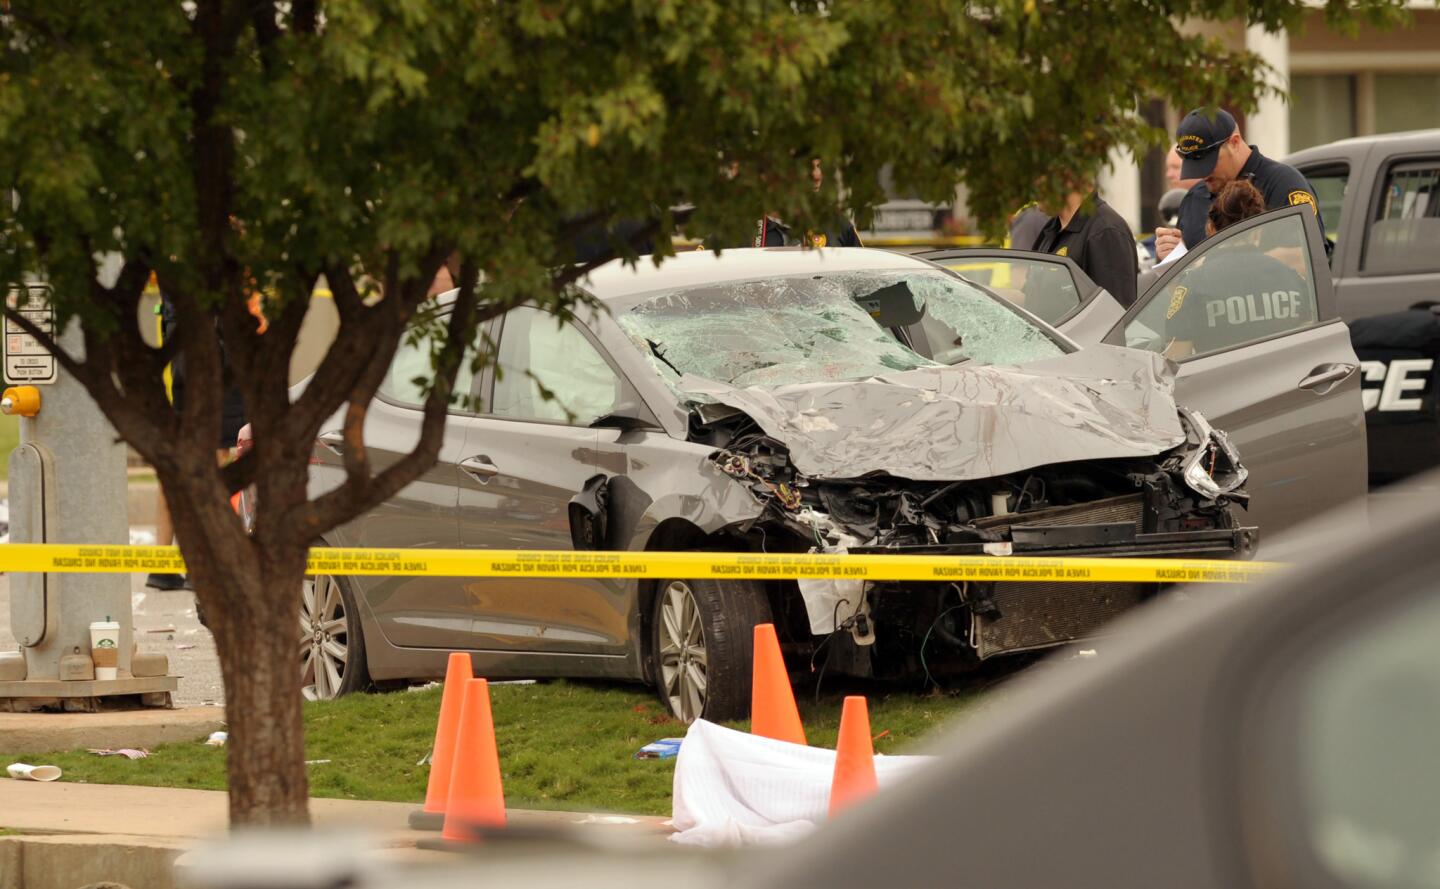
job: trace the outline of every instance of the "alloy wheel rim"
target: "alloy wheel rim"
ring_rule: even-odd
[[[322,575],[317,577],[307,577],[303,583],[300,613],[300,651],[302,692],[307,700],[326,700],[337,696],[346,672],[349,652],[347,624],[344,600],[336,580],[332,576]]]
[[[660,662],[662,686],[672,712],[687,724],[703,714],[708,680],[708,662],[700,611],[691,588],[684,581],[671,581],[662,593],[659,624]]]

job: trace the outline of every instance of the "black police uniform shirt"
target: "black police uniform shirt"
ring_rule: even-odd
[[[1306,326],[1315,320],[1310,289],[1292,268],[1248,243],[1221,244],[1204,256],[1203,265],[1184,272],[1170,283],[1164,333],[1166,341],[1191,342],[1196,353],[1206,353],[1250,342]]]
[[[846,220],[839,220],[837,224],[821,232],[808,232],[798,235],[788,226],[773,217],[767,216],[757,222],[753,247],[774,247],[803,245],[816,248],[831,247],[858,247],[863,246],[853,224]]]
[[[1036,252],[1067,256],[1097,284],[1102,287],[1127,309],[1136,299],[1136,283],[1139,272],[1137,248],[1132,233],[1123,218],[1102,199],[1093,195],[1062,229],[1058,216],[1048,218],[1030,249]],[[1085,212],[1084,206],[1093,207],[1089,213]]]
[[[1292,166],[1264,157],[1252,144],[1250,156],[1237,175],[1240,179],[1249,179],[1263,195],[1267,210],[1275,210],[1290,206],[1305,204],[1315,213],[1322,233],[1325,229],[1313,188],[1302,174]],[[1190,189],[1183,199],[1179,214],[1179,225],[1187,249],[1193,249],[1205,239],[1209,210],[1214,197],[1203,179]]]

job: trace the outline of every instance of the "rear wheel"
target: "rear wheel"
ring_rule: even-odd
[[[364,642],[358,614],[352,597],[342,579],[329,575],[306,576],[303,583],[300,607],[300,666],[302,677],[302,693],[307,700],[327,700],[365,688],[370,684],[365,661]]]
[[[658,694],[674,717],[688,723],[700,717],[715,721],[743,718],[749,712],[753,650],[753,626],[771,620],[771,610],[762,584],[746,581],[701,580],[665,580],[655,601],[653,618],[652,659]]]

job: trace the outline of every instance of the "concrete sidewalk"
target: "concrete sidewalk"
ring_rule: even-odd
[[[224,727],[224,710],[214,707],[177,709],[152,709],[90,713],[0,713],[0,756],[28,753],[44,753],[85,748],[152,748],[161,744],[199,740]]]
[[[185,853],[208,838],[222,836],[227,828],[228,808],[225,792],[112,785],[21,782],[0,778],[0,826],[20,833],[0,837],[0,889],[65,889],[111,881],[132,889],[175,889],[177,869],[186,867]],[[420,844],[438,841],[438,833],[409,830],[408,819],[417,804],[330,799],[310,799],[313,826],[323,831],[359,832],[368,837],[365,861],[414,866],[452,866],[457,860],[454,851],[426,850]],[[613,848],[643,851],[667,848],[665,819],[651,816],[619,816],[510,809],[507,813],[509,826],[522,836],[527,831],[584,836]]]
[[[197,839],[225,832],[228,822],[227,793],[212,791],[115,785],[22,782],[0,778],[0,827],[31,833],[70,833],[132,835],[177,839]],[[437,835],[409,830],[408,818],[419,804],[314,798],[310,802],[311,819],[317,828],[357,828],[380,834],[399,844]],[[668,831],[661,816],[609,816],[584,813],[509,809],[507,816],[514,827],[565,827],[573,825],[593,825],[659,835]]]

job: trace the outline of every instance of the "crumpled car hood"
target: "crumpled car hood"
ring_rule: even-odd
[[[1017,366],[925,368],[858,381],[811,383],[769,388],[739,388],[687,374],[679,381],[682,389],[746,412],[769,436],[785,444],[798,471],[813,478],[856,478],[879,472],[916,481],[958,481],[984,479],[1046,465],[1091,459],[1153,456],[1180,444],[1186,438],[1173,397],[1175,365],[1155,354],[1099,344],[1071,354]]]

